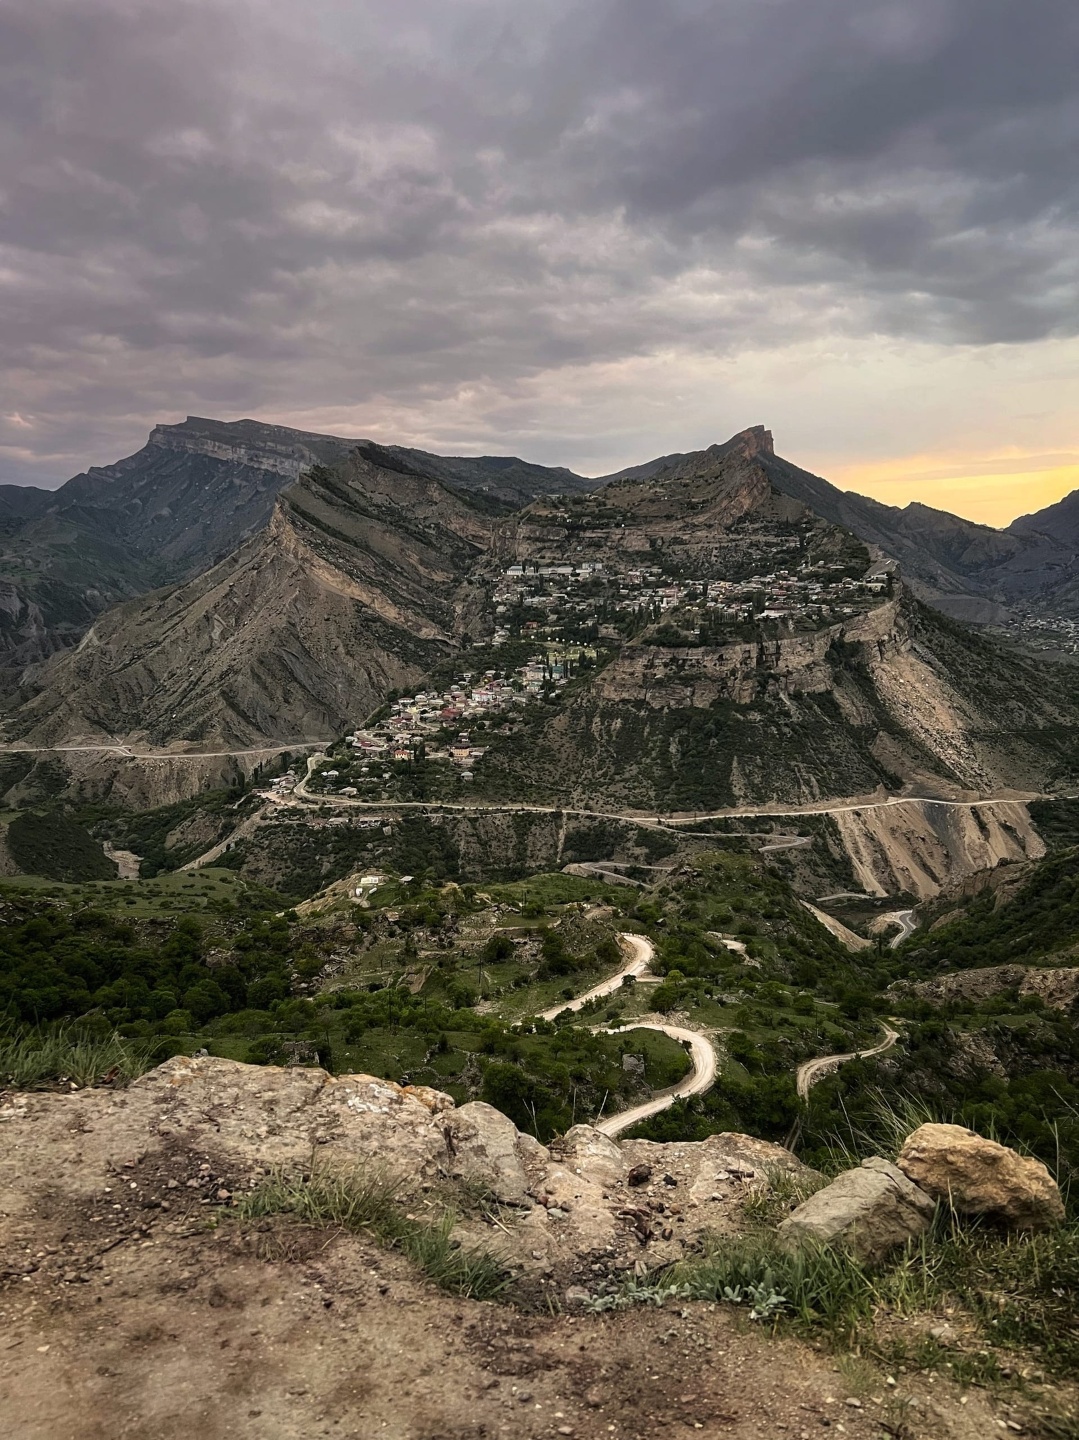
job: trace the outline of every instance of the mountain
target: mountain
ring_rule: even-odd
[[[0,485],[0,692],[11,691],[23,669],[77,643],[97,617],[120,602],[161,586],[188,581],[224,558],[266,526],[279,494],[313,464],[337,465],[357,449],[377,468],[436,480],[449,489],[471,495],[494,515],[521,508],[538,498],[585,494],[610,484],[649,479],[721,456],[723,445],[693,454],[670,454],[598,479],[587,479],[565,468],[538,466],[511,456],[447,457],[412,448],[308,432],[247,420],[228,422],[190,416],[183,424],[156,426],[142,450],[109,466],[91,468],[54,491]],[[846,492],[774,455],[768,431],[752,429],[771,485],[898,560],[917,595],[963,621],[990,623],[1003,619],[1009,606],[1044,614],[1079,615],[1078,501],[1073,498],[1000,532],[915,503],[901,509]]]
[[[1007,533],[1022,537],[1036,536],[1053,539],[1056,543],[1079,548],[1079,490],[1075,490],[1059,501],[1037,512],[1017,517],[1007,529]]]
[[[18,486],[0,486],[0,680],[77,642],[97,616],[119,602],[159,586],[188,580],[224,558],[267,525],[278,494],[313,464],[340,464],[357,448],[379,468],[437,480],[450,488],[482,498],[494,512],[517,507],[542,494],[580,491],[595,484],[564,469],[542,467],[509,457],[440,457],[422,451],[294,430],[247,420],[226,422],[190,417],[182,424],[156,426],[142,450],[109,466],[91,468],[53,492]]]
[[[17,715],[12,732],[46,745],[74,735],[89,742],[121,734],[162,746],[178,739],[212,748],[330,736],[363,718],[392,689],[416,683],[453,644],[477,606],[468,575],[491,541],[493,522],[485,506],[426,477],[379,466],[356,448],[331,468],[318,464],[278,497],[268,525],[227,558],[187,583],[124,603],[96,621],[75,649],[57,657],[27,682],[33,696]]]
[[[497,548],[502,562],[523,571],[520,617],[552,604],[586,636],[590,614],[604,657],[594,675],[583,670],[558,707],[535,713],[529,735],[493,745],[485,761],[487,789],[579,803],[703,810],[765,800],[800,801],[911,785],[936,796],[1070,783],[1079,771],[1079,700],[1069,672],[1021,659],[1011,650],[950,622],[887,577],[887,565],[817,509],[833,509],[831,488],[773,456],[770,435],[759,426],[707,451],[671,458],[648,478],[632,472],[589,495],[535,503],[503,525]],[[530,579],[534,566],[552,571],[560,561],[602,567],[608,586],[603,599],[577,601],[569,579]],[[594,593],[600,581],[590,576],[576,593]]]
[[[1078,548],[1055,530],[1039,528],[1037,516],[1025,517],[1030,523],[999,531],[913,501],[901,509],[843,490],[775,455],[769,432],[756,426],[760,460],[773,486],[897,560],[914,592],[947,615],[972,623],[993,623],[1003,618],[1005,606],[1055,613],[1058,589],[1069,576],[1079,578]]]
[[[489,743],[474,788],[492,797],[703,810],[759,800],[799,801],[909,786],[937,796],[1073,785],[1079,772],[1079,706],[1070,671],[1031,660],[949,621],[909,593],[882,552],[807,503],[811,493],[830,508],[830,488],[774,456],[769,433],[758,427],[702,452],[671,458],[650,477],[625,476],[591,492],[548,494],[513,512],[491,492],[453,488],[398,451],[359,443],[330,464],[315,463],[279,495],[269,524],[219,563],[187,583],[125,602],[94,622],[76,648],[29,672],[7,734],[43,745],[109,738],[210,749],[327,739],[360,722],[394,691],[418,690],[430,670],[474,642],[483,647],[466,666],[501,664],[506,643],[519,655],[567,642],[577,646],[578,672]]]

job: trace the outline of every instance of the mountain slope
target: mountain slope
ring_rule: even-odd
[[[376,467],[433,479],[461,492],[475,494],[499,514],[527,503],[536,495],[585,489],[594,484],[564,469],[550,469],[508,457],[454,458],[248,421],[226,422],[190,417],[182,424],[156,426],[144,448],[126,459],[79,474],[54,493],[18,486],[0,486],[0,679],[75,643],[97,615],[123,600],[160,586],[190,579],[228,555],[268,523],[277,495],[313,464],[342,464],[353,449],[360,448]]]
[[[509,515],[491,493],[467,493],[423,474],[412,456],[364,443],[330,466],[317,463],[279,497],[270,525],[196,580],[128,602],[98,620],[76,648],[30,673],[8,735],[46,744],[110,737],[211,749],[330,737],[362,721],[391,691],[412,688],[457,645],[501,632],[541,651],[566,641],[595,648],[589,666],[490,743],[474,787],[492,795],[700,810],[763,800],[800,801],[910,786],[934,795],[1059,788],[1079,776],[1079,704],[1070,670],[1024,659],[921,606],[864,543],[805,503],[813,478],[774,458],[768,434],[757,427],[706,451],[673,458],[649,478],[623,477],[594,492],[546,496]]]
[[[581,673],[560,704],[536,711],[529,736],[493,745],[477,778],[489,790],[625,805],[702,810],[758,801],[806,801],[911,785],[940,796],[1067,784],[1079,773],[1079,701],[1070,671],[1030,661],[937,615],[899,588],[891,596],[866,548],[792,495],[801,474],[773,457],[767,432],[755,429],[702,453],[675,458],[649,479],[624,478],[585,498],[535,503],[502,527],[499,556],[524,568],[569,560],[603,565],[609,589],[594,610],[614,617],[598,674]],[[628,629],[624,596],[636,586],[639,602]],[[761,597],[752,618],[746,614],[746,590]]]
[[[771,434],[759,425],[744,433],[753,437],[757,455],[773,486],[900,562],[905,576],[919,596],[954,618],[987,624],[1002,618],[1004,605],[1053,605],[1057,585],[1065,575],[1079,575],[1074,535],[1060,524],[1061,516],[1053,515],[1050,523],[1040,524],[1038,516],[1023,517],[1006,530],[996,530],[914,501],[900,509],[838,487],[774,454]],[[605,478],[605,482],[659,478],[706,456],[718,461],[732,442],[695,453],[665,456]],[[1079,527],[1079,507],[1075,507],[1073,529]]]
[[[1027,537],[1036,535],[1051,538],[1058,542],[1079,549],[1079,489],[1072,492],[1059,501],[1036,512],[1018,517],[1007,527],[1007,533]]]
[[[436,481],[380,469],[356,451],[334,469],[319,465],[279,497],[269,525],[221,563],[185,585],[127,602],[97,621],[74,651],[57,657],[32,677],[27,688],[36,692],[14,720],[12,733],[45,744],[74,737],[91,740],[120,735],[162,745],[178,740],[211,748],[332,735],[359,721],[390,689],[416,682],[445,651],[476,605],[465,577],[491,540],[491,519]]]

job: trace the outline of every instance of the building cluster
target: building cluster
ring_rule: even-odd
[[[471,779],[471,765],[483,756],[487,748],[471,734],[480,723],[485,728],[498,719],[502,729],[512,728],[515,710],[546,691],[564,686],[583,652],[582,647],[553,647],[512,671],[464,672],[442,691],[423,691],[396,699],[383,719],[355,731],[346,741],[360,763],[361,778],[373,765],[380,771],[384,763],[414,760],[421,752],[426,760],[446,762],[460,767],[462,778]],[[329,769],[321,771],[323,780],[339,780],[339,772]]]
[[[615,639],[624,633],[625,621],[642,615],[654,623],[667,613],[694,608],[702,622],[738,624],[758,619],[822,623],[848,617],[886,593],[896,568],[893,561],[876,562],[863,576],[836,579],[828,564],[812,564],[734,579],[710,576],[674,578],[658,567],[638,567],[610,575],[601,564],[513,564],[502,574],[494,592],[496,627],[492,643],[500,645],[519,635],[552,639],[568,630],[594,629],[597,637]]]
[[[1041,617],[1020,614],[1011,616],[1002,627],[1012,639],[1041,650],[1074,654],[1079,654],[1079,619],[1063,617]]]

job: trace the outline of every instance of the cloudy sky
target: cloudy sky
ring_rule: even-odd
[[[255,418],[461,453],[517,453],[594,475],[765,422],[783,455],[842,484],[899,504],[915,498],[998,524],[1079,486],[1078,5],[1069,0],[366,0],[0,0],[0,480],[51,484],[139,448],[151,424],[192,414]]]

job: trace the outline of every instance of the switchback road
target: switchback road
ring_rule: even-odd
[[[659,1031],[689,1048],[692,1065],[690,1073],[678,1084],[658,1094],[651,1100],[596,1122],[596,1128],[606,1135],[613,1137],[668,1108],[678,1100],[706,1093],[715,1085],[717,1069],[716,1053],[709,1039],[698,1032],[657,1022],[646,1021],[636,1023],[603,1033],[618,1034],[645,1028]]]
[[[578,1012],[590,1001],[608,996],[620,989],[626,977],[631,976],[636,979],[649,973],[654,951],[653,943],[641,935],[623,932],[618,938],[630,957],[623,969],[574,1000],[564,1002],[541,1013],[541,1018],[550,1021],[567,1012]]]
[[[882,800],[852,797],[805,808],[790,808],[774,805],[763,808],[737,808],[686,815],[664,815],[622,811],[610,812],[594,808],[521,803],[426,801],[374,801],[331,795],[312,796],[305,785],[315,764],[327,757],[320,751],[327,741],[298,740],[243,749],[208,751],[136,750],[122,743],[91,745],[40,746],[0,745],[0,755],[11,753],[36,754],[94,753],[111,754],[124,759],[177,761],[234,758],[320,749],[309,757],[308,774],[297,786],[290,800],[390,813],[402,810],[558,814],[589,818],[622,820],[643,826],[680,828],[713,821],[762,818],[781,819],[871,811],[912,804],[924,804],[950,808],[977,808],[1003,803],[1028,803],[1038,800],[1077,798],[1032,792],[1016,792],[959,800],[914,795],[892,796]],[[809,837],[780,836],[776,848],[792,848],[793,843],[809,843]]]
[[[899,927],[899,933],[890,941],[890,948],[896,949],[917,930],[917,924],[913,908],[889,913],[886,918]]]
[[[880,1044],[865,1051],[819,1057],[808,1061],[799,1066],[796,1073],[796,1087],[799,1098],[806,1101],[811,1087],[827,1074],[841,1065],[853,1059],[868,1058],[883,1053],[893,1047],[900,1038],[898,1031],[882,1022],[882,1028],[885,1032],[885,1038]]]
[[[645,1028],[664,1033],[689,1049],[692,1065],[690,1073],[674,1086],[661,1092],[648,1101],[597,1122],[596,1128],[609,1136],[617,1135],[671,1106],[679,1099],[705,1093],[715,1085],[717,1069],[716,1053],[709,1039],[698,1032],[659,1022],[643,1021],[616,1028],[594,1027],[602,1034],[621,1034]],[[592,999],[602,998],[617,991],[628,974],[638,978],[649,973],[655,947],[645,936],[622,932],[618,938],[632,957],[623,969],[582,996],[541,1013],[543,1019],[552,1020],[562,1013],[577,1012]]]

